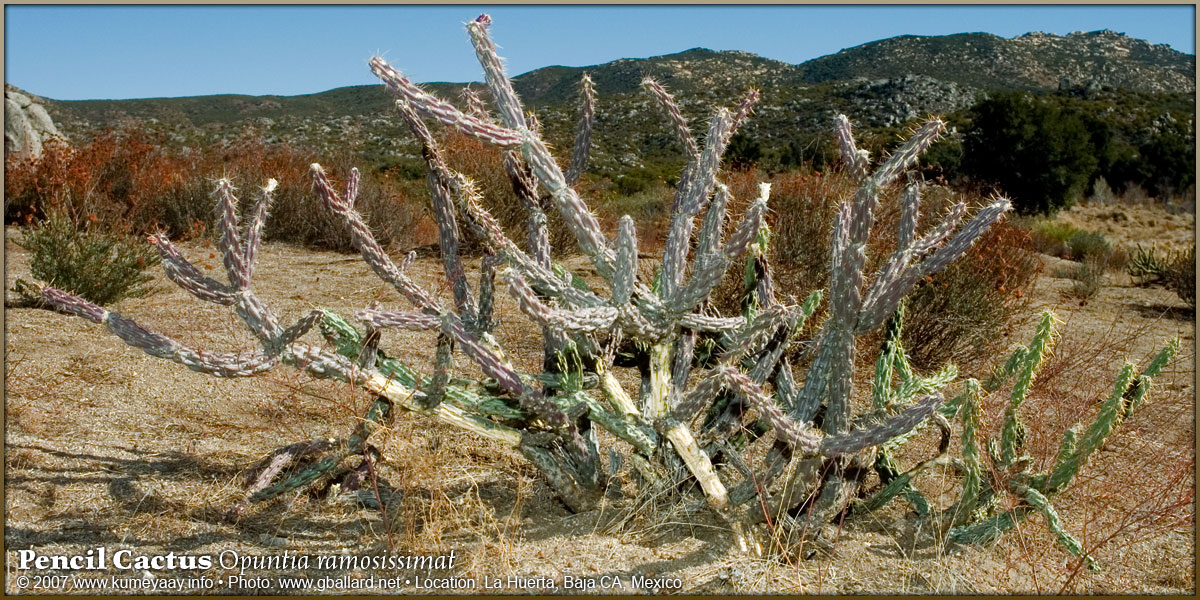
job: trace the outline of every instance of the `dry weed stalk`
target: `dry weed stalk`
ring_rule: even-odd
[[[785,355],[825,294],[816,291],[798,306],[780,303],[772,281],[765,219],[771,187],[765,183],[736,224],[727,225],[731,192],[718,176],[726,146],[759,97],[752,90],[735,110],[716,109],[702,144],[695,139],[669,93],[656,82],[645,83],[666,112],[689,158],[671,206],[670,227],[657,276],[650,281],[638,275],[635,223],[626,215],[611,240],[574,187],[586,164],[594,109],[593,86],[584,77],[578,135],[565,173],[523,107],[496,54],[486,14],[467,25],[498,117],[493,119],[478,99],[468,99],[469,113],[427,93],[378,56],[369,65],[396,97],[399,113],[422,144],[451,306],[407,275],[413,254],[397,266],[378,243],[355,207],[360,175],[352,170],[344,194],[338,193],[320,164],[310,168],[314,189],[330,212],[342,219],[369,269],[399,292],[415,311],[363,308],[352,317],[363,329],[328,311],[314,311],[287,328],[251,290],[256,255],[275,184],[263,188],[243,233],[231,184],[223,179],[218,186],[220,243],[228,284],[209,279],[181,256],[164,236],[154,236],[169,278],[202,300],[231,306],[263,345],[256,355],[236,355],[193,350],[93,304],[48,287],[41,292],[48,303],[107,327],[131,346],[220,377],[254,376],[282,363],[359,386],[377,399],[347,439],[300,442],[277,451],[252,472],[250,502],[333,478],[350,484],[376,451],[366,442],[373,431],[390,423],[397,407],[446,422],[520,450],[572,510],[586,510],[599,502],[617,463],[599,446],[598,428],[626,443],[639,479],[647,488],[674,489],[680,476],[698,484],[711,510],[727,520],[741,549],[760,552],[756,522],[769,521],[775,536],[821,536],[825,525],[851,508],[869,511],[899,494],[927,514],[932,510],[910,481],[934,464],[948,464],[949,419],[962,414],[965,473],[962,500],[946,512],[955,525],[952,540],[991,540],[1036,510],[1044,514],[1069,550],[1079,553],[1046,500],[1062,489],[1123,416],[1136,407],[1169,352],[1134,382],[1131,366],[1123,370],[1106,410],[1090,431],[1068,436],[1055,471],[1034,476],[1021,468],[1018,409],[1049,338],[1049,316],[1030,349],[1019,351],[995,380],[1019,376],[1001,442],[988,452],[1004,479],[983,479],[974,425],[979,394],[993,385],[967,381],[964,392],[947,404],[940,393],[957,377],[952,365],[926,378],[915,375],[900,344],[902,301],[916,284],[955,261],[1011,207],[1000,197],[971,215],[960,201],[942,221],[918,231],[922,184],[911,180],[905,185],[894,251],[875,273],[866,273],[866,251],[882,191],[904,180],[918,158],[943,132],[943,122],[932,118],[875,169],[854,141],[849,120],[839,115],[835,133],[857,192],[842,203],[833,232],[828,316],[815,340],[815,359],[799,381]],[[488,211],[471,181],[449,167],[424,120],[429,119],[507,152],[504,168],[527,212],[526,250],[511,239]],[[544,361],[540,373],[519,372],[492,333],[497,271],[499,267],[508,292],[544,336]],[[389,327],[437,332],[435,370],[425,375],[388,356],[379,342]],[[598,291],[552,259],[545,213],[556,210],[607,288]],[[870,411],[855,414],[853,370],[859,338],[886,325],[889,340],[877,366]],[[891,454],[929,421],[943,433],[938,455],[902,473]],[[707,301],[729,268],[744,268],[748,299],[740,316],[715,315]],[[468,281],[459,244],[463,225],[486,244],[478,282]],[[1018,509],[991,516],[991,497],[1015,493],[1026,503]],[[636,368],[642,383],[636,395],[625,389],[613,371]],[[484,378],[457,377],[456,354],[475,362]],[[864,501],[855,503],[873,469],[886,485]],[[335,351],[299,341],[315,325]],[[341,464],[356,454],[367,458],[355,469]],[[746,449],[757,442],[769,448],[755,457]]]

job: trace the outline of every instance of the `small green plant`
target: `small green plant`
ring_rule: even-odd
[[[1180,298],[1194,308],[1195,304],[1195,287],[1196,273],[1194,248],[1178,253],[1169,250],[1161,251],[1154,246],[1145,246],[1137,245],[1130,256],[1127,268],[1129,274],[1143,285],[1154,283],[1161,283],[1178,294]]]
[[[1105,260],[1113,253],[1113,246],[1102,233],[1089,231],[1078,230],[1069,236],[1066,242],[1072,260],[1085,261],[1093,257]]]
[[[1140,283],[1145,285],[1162,280],[1164,276],[1176,258],[1173,253],[1168,250],[1162,251],[1154,245],[1144,246],[1137,244],[1130,255],[1127,270],[1130,276]]]
[[[52,213],[49,217],[27,231],[18,244],[31,252],[30,271],[35,278],[101,305],[107,305],[129,297],[144,297],[156,291],[150,283],[154,278],[145,271],[161,262],[158,255],[149,244],[139,244],[133,237],[109,231],[99,231],[88,226],[77,228],[68,217],[60,213]]]

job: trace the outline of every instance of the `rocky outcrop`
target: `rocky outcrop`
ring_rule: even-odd
[[[41,103],[41,99],[12,86],[5,84],[5,123],[4,127],[5,155],[26,158],[35,158],[41,155],[45,142],[53,138],[63,138],[46,110]]]

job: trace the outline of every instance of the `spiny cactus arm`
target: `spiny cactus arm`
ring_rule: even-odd
[[[901,299],[907,295],[921,278],[939,272],[952,262],[962,256],[970,246],[1011,208],[1011,202],[1005,198],[1000,198],[985,207],[947,243],[923,261],[917,264],[908,266],[902,273],[885,280],[877,280],[875,293],[868,293],[869,302],[862,307],[856,329],[860,333],[868,332],[879,326],[895,309]]]
[[[525,411],[512,406],[506,400],[484,392],[481,386],[471,385],[466,382],[452,381],[446,391],[446,400],[458,406],[471,411],[504,419],[526,420],[530,417]],[[339,354],[350,359],[357,359],[362,355],[364,342],[362,337],[356,329],[335,313],[323,311],[323,319],[320,323],[321,333],[336,349]],[[395,359],[381,355],[376,362],[375,369],[385,378],[394,381],[411,390],[423,390],[430,384],[429,380],[407,365]],[[429,414],[423,407],[421,412]]]
[[[442,123],[453,127],[479,140],[504,149],[514,149],[520,146],[524,140],[524,136],[519,132],[461,112],[451,104],[426,93],[410,80],[392,67],[380,57],[373,57],[369,62],[370,68],[385,84],[396,97],[410,103],[417,112]]]
[[[571,306],[592,307],[607,304],[604,300],[588,290],[582,290],[566,282],[550,268],[541,264],[537,259],[529,256],[507,237],[494,217],[481,205],[478,193],[466,186],[459,195],[462,211],[471,217],[469,221],[477,234],[511,266],[519,271],[539,293],[557,299]]]
[[[717,357],[720,362],[729,365],[737,364],[744,358],[756,355],[761,352],[780,327],[793,328],[800,318],[800,307],[788,307],[781,305],[773,305],[761,311],[751,319],[747,319],[743,328],[728,333],[721,339],[725,348]]]
[[[703,223],[699,233],[695,250],[695,264],[700,265],[716,256],[721,246],[721,235],[724,225],[730,194],[727,186],[718,182],[715,188],[715,192],[708,205]]]
[[[814,455],[822,451],[823,442],[819,433],[808,424],[798,423],[787,416],[764,390],[738,369],[729,366],[717,367],[729,388],[735,391],[766,416],[774,427],[778,438],[794,446],[804,455]]]
[[[637,276],[637,237],[636,226],[631,216],[625,214],[619,221],[617,237],[617,270],[614,276],[612,290],[612,305],[617,306],[629,303],[632,296]]]
[[[477,311],[459,254],[459,232],[452,195],[458,175],[450,170],[445,161],[440,149],[425,124],[407,102],[398,99],[396,106],[410,130],[422,145],[422,152],[427,168],[427,177],[435,220],[439,231],[439,248],[445,273],[451,283],[456,307],[467,322],[473,323],[477,318]],[[358,169],[352,169],[351,181],[358,181]],[[348,191],[348,203],[353,204],[353,198]]]
[[[817,414],[822,400],[827,393],[830,378],[829,374],[833,363],[831,341],[835,335],[841,335],[831,327],[827,326],[822,328],[821,333],[817,340],[814,359],[806,373],[802,388],[797,396],[791,415],[797,420],[806,421],[812,421]]]
[[[947,539],[955,543],[985,545],[996,542],[1005,533],[1015,528],[1027,518],[1033,509],[1030,505],[1022,504],[1014,508],[988,519],[956,527],[951,530]]]
[[[921,195],[921,185],[910,181],[901,197],[901,215],[898,222],[897,241],[897,250],[902,251],[908,249],[914,240],[919,218]]]
[[[492,20],[486,15],[482,15],[467,27],[502,121],[510,128],[521,133],[523,138],[521,146],[522,156],[549,192],[567,225],[575,236],[579,249],[591,258],[600,276],[611,282],[614,272],[614,257],[601,232],[598,221],[578,195],[569,185],[565,176],[542,139],[527,126],[520,102],[504,70],[487,30]]]
[[[881,508],[897,496],[902,495],[911,504],[918,515],[923,516],[930,512],[930,507],[924,496],[911,485],[912,480],[931,466],[948,463],[948,456],[943,448],[937,457],[919,463],[908,471],[900,473],[888,451],[881,450],[876,462],[876,470],[880,472],[880,477],[883,478],[885,473],[890,477],[884,486],[867,498],[851,505],[854,513],[867,513]]]
[[[1166,347],[1155,356],[1144,371],[1135,382],[1126,402],[1127,407],[1124,418],[1128,418],[1141,403],[1150,390],[1152,379],[1158,376],[1178,351],[1180,340],[1176,338],[1170,341]]]
[[[277,338],[272,340],[272,345],[274,349],[281,351],[296,341],[315,326],[324,316],[324,311],[318,310],[312,310],[309,314],[302,317],[294,324],[281,332]]]
[[[693,311],[711,292],[719,283],[724,274],[735,260],[746,252],[757,234],[766,210],[766,206],[770,191],[770,184],[760,184],[761,195],[747,210],[737,228],[715,257],[701,265],[697,265],[690,280],[678,289],[677,293],[666,299],[666,308],[676,315]]]
[[[974,509],[978,500],[982,483],[982,467],[977,439],[979,428],[979,408],[983,392],[978,381],[974,379],[968,379],[965,384],[960,409],[962,424],[961,442],[964,471],[962,490],[956,514],[966,519]]]
[[[566,184],[565,177],[543,141],[529,133],[522,148],[523,156],[537,175],[538,179],[549,192],[565,222],[574,235],[580,250],[591,258],[600,276],[611,282],[614,272],[614,254],[605,240],[595,216],[574,190]]]
[[[688,164],[689,176],[685,187],[681,186],[673,206],[669,231],[663,254],[659,293],[665,299],[674,295],[683,278],[685,260],[690,246],[695,216],[701,209],[716,181],[716,172],[725,149],[721,141],[733,118],[726,109],[719,109],[711,122],[704,150]]]
[[[616,308],[605,306],[567,310],[551,308],[542,302],[520,274],[510,268],[505,277],[510,293],[517,301],[520,310],[543,327],[552,327],[569,333],[584,332],[590,333],[608,330],[618,318],[618,312]]]
[[[194,265],[184,258],[164,234],[150,235],[148,239],[156,247],[161,257],[165,272],[168,277],[183,289],[199,299],[227,306],[235,303],[235,299],[229,287],[203,275]]]
[[[723,374],[717,371],[710,371],[707,375],[703,376],[694,386],[691,391],[687,392],[671,410],[670,417],[681,423],[688,423],[699,413],[706,408],[721,391],[725,383]]]
[[[752,88],[748,90],[739,103],[736,112],[734,112],[730,127],[723,142],[726,146],[732,137],[751,115],[755,106],[760,98],[760,93],[758,89]]]
[[[461,101],[467,105],[467,113],[473,116],[484,120],[488,120],[488,111],[483,101],[477,92],[469,84],[460,91],[459,97]]]
[[[732,330],[737,330],[743,328],[746,322],[745,317],[721,317],[691,313],[687,313],[680,316],[680,325],[685,328],[691,329],[697,331],[713,333],[727,333]]]
[[[872,393],[873,406],[876,411],[883,411],[891,402],[893,396],[892,383],[895,367],[896,354],[900,349],[900,338],[902,334],[903,320],[905,306],[902,302],[895,313],[890,317],[885,325],[885,340],[879,356],[876,362]]]
[[[248,285],[252,277],[261,240],[272,199],[272,193],[278,187],[278,182],[274,179],[268,179],[267,184],[262,189],[259,198],[256,202],[252,212],[250,221],[245,235],[246,239],[243,258],[246,269],[245,279]],[[357,179],[352,179],[354,190],[357,194]]]
[[[683,116],[675,99],[660,83],[648,77],[642,80],[642,86],[652,94],[672,124],[672,128],[683,147],[689,162],[700,157],[700,150],[698,145],[691,133],[686,120]]]
[[[1012,465],[1019,450],[1022,426],[1019,419],[1019,409],[1027,396],[1038,368],[1053,343],[1052,339],[1055,334],[1053,313],[1046,312],[1040,321],[1036,332],[1026,352],[1011,393],[1009,402],[1006,408],[1001,434],[1001,466]]]
[[[592,80],[586,72],[581,79],[579,124],[572,150],[570,165],[566,173],[566,180],[568,185],[576,185],[586,169],[591,143],[591,134],[594,121],[596,95]]]
[[[893,406],[908,406],[912,398],[920,394],[929,394],[937,392],[954,381],[958,375],[957,366],[948,363],[937,372],[927,377],[911,377],[901,383],[896,390],[893,399]]]
[[[344,440],[334,440],[321,447],[304,442],[284,448],[284,453],[274,457],[273,464],[261,473],[257,484],[249,491],[247,502],[261,502],[291,491],[307,486],[335,468],[352,453]],[[269,475],[278,475],[275,468],[277,462],[280,470],[303,455],[330,450],[333,451],[324,458],[309,465],[302,471],[272,485],[259,487],[264,483],[268,483],[273,479],[264,479]]]
[[[588,418],[605,429],[627,442],[640,452],[648,456],[652,455],[658,447],[658,435],[652,427],[637,415],[616,414],[604,406],[590,394],[581,392],[573,394],[572,399],[577,402],[582,402],[588,409]]]
[[[551,268],[551,257],[548,221],[542,201],[538,196],[538,183],[532,171],[516,151],[509,151],[504,156],[504,168],[514,192],[527,213],[527,240],[534,259],[542,267]]]
[[[220,353],[192,349],[166,336],[147,330],[133,321],[86,300],[49,286],[41,288],[41,297],[48,304],[59,310],[105,326],[115,335],[129,345],[136,347],[153,356],[178,362],[192,370],[221,377],[247,377],[262,373],[275,367],[280,357],[276,354],[263,353],[254,355],[250,354]]]
[[[932,416],[944,402],[942,397],[935,395],[928,395],[903,412],[889,418],[880,424],[825,438],[820,443],[820,452],[828,456],[836,456],[850,454],[871,446],[878,446],[897,436],[902,435],[910,431],[926,419]]]
[[[941,135],[945,130],[945,125],[940,119],[934,118],[926,122],[911,135],[908,140],[889,157],[875,172],[872,176],[876,185],[881,188],[888,186],[904,172],[910,168],[917,160]]]
[[[488,248],[481,259],[479,286],[478,311],[475,326],[484,335],[488,335],[494,325],[493,319],[494,307],[495,279],[496,268],[502,260]]]
[[[1091,570],[1096,571],[1100,569],[1099,564],[1083,548],[1079,541],[1066,530],[1054,508],[1046,497],[1038,491],[1032,488],[1024,486],[1018,486],[1015,492],[1024,498],[1025,502],[1036,509],[1044,515],[1048,527],[1055,536],[1059,544],[1063,546],[1070,554],[1082,558]]]
[[[452,338],[444,333],[438,333],[436,344],[434,371],[429,383],[423,390],[426,396],[426,406],[435,407],[443,401],[453,367],[453,352],[454,346]]]
[[[218,179],[217,188],[218,203],[217,208],[219,218],[217,223],[220,233],[218,244],[222,252],[222,256],[227,275],[234,290],[245,290],[248,286],[248,269],[238,232],[237,198],[233,194],[232,182],[228,179]]]
[[[373,309],[362,309],[355,313],[354,318],[359,321],[368,323],[377,328],[398,328],[416,331],[426,331],[439,329],[441,325],[441,320],[438,316],[425,313],[420,313],[389,311],[384,311]]]
[[[459,345],[460,349],[480,367],[484,374],[496,380],[499,386],[518,399],[522,407],[541,418],[552,428],[569,428],[571,420],[563,411],[536,391],[526,385],[517,373],[499,355],[483,345],[478,339],[468,333],[456,315],[446,313],[442,318],[441,331],[452,337]]]
[[[1111,393],[1102,406],[1095,420],[1077,443],[1074,451],[1069,458],[1061,461],[1050,475],[1042,491],[1048,494],[1053,495],[1066,488],[1093,453],[1101,447],[1109,436],[1119,424],[1125,411],[1125,395],[1134,378],[1134,368],[1132,364],[1126,364],[1119,373]]]
[[[508,78],[497,54],[495,45],[486,31],[492,20],[489,15],[483,14],[466,26],[475,49],[477,58],[484,70],[485,77],[502,122],[510,128],[517,129],[527,126],[522,105]]]
[[[865,228],[855,224],[865,214],[860,208],[871,206],[875,193],[867,179],[858,190],[856,202],[844,202],[839,212],[833,235],[829,290],[831,312],[819,340],[819,354],[810,367],[801,398],[801,406],[815,411],[823,398],[828,397],[822,428],[826,433],[834,434],[842,432],[848,426],[850,415],[849,399],[853,384],[851,377],[854,367],[854,346],[853,321],[857,316],[860,303],[861,270],[865,257],[865,243],[854,243],[855,232]]]
[[[313,180],[314,189],[322,199],[327,209],[341,217],[346,225],[354,244],[359,250],[364,260],[376,275],[397,289],[411,303],[423,311],[432,314],[442,313],[439,303],[424,290],[411,281],[404,272],[405,268],[416,255],[411,253],[402,267],[397,267],[380,246],[361,216],[350,203],[342,199],[333,189],[322,167],[314,162],[310,169],[310,175]]]
[[[838,143],[842,159],[846,166],[852,178],[860,178],[866,175],[869,164],[869,156],[867,151],[858,149],[855,142],[850,121],[845,115],[840,114],[835,117],[835,138]]]
[[[919,258],[940,247],[958,227],[967,211],[966,203],[958,202],[949,210],[939,225],[913,243],[910,247],[910,255],[914,258]]]
[[[712,119],[706,135],[705,145],[698,158],[692,161],[687,186],[674,209],[680,214],[687,217],[689,238],[690,236],[690,219],[699,213],[707,202],[716,184],[717,173],[722,158],[728,146],[733,127],[733,116],[726,108],[718,108]]]

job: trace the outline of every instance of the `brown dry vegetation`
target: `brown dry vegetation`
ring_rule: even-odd
[[[372,438],[385,457],[378,474],[403,496],[382,512],[341,496],[319,501],[302,495],[257,505],[236,522],[225,519],[228,509],[241,498],[241,472],[281,444],[313,438],[345,436],[370,399],[343,384],[317,381],[285,367],[253,379],[221,380],[140,353],[91,323],[42,310],[16,308],[5,313],[7,593],[13,593],[13,551],[32,547],[43,553],[80,553],[96,547],[131,548],[142,554],[217,554],[230,548],[244,554],[295,555],[457,553],[456,569],[433,575],[470,577],[623,575],[627,586],[608,591],[631,593],[629,575],[680,577],[686,593],[1194,593],[1195,318],[1172,291],[1139,287],[1118,274],[1085,303],[1067,293],[1072,282],[1052,276],[1052,264],[1030,294],[1030,315],[1047,307],[1059,313],[1063,335],[1024,408],[1029,452],[1037,462],[1053,461],[1062,429],[1091,419],[1123,359],[1146,361],[1169,337],[1180,336],[1183,348],[1143,406],[1055,503],[1067,527],[1106,568],[1093,574],[1059,548],[1039,516],[991,547],[940,547],[902,501],[843,523],[834,552],[808,560],[745,558],[729,547],[730,536],[709,516],[701,498],[669,506],[647,497],[623,498],[617,493],[598,511],[572,515],[555,501],[532,467],[516,452],[414,415],[400,415],[392,429]],[[255,282],[260,295],[287,320],[320,306],[346,314],[377,300],[397,307],[401,301],[355,257],[271,242],[262,251]],[[118,303],[114,309],[191,345],[213,350],[249,350],[257,344],[228,310],[195,301],[158,274],[163,293]],[[540,338],[501,291],[497,336],[514,359],[535,371],[541,359]],[[401,359],[428,369],[434,341],[415,334],[385,336],[384,349]],[[947,502],[960,482],[947,471],[918,481],[932,502]],[[6,287],[28,274],[27,257],[6,230]],[[222,268],[216,251],[199,238],[180,246],[201,267]],[[413,274],[431,288],[446,293],[437,260],[419,259]],[[993,432],[1000,423],[1001,396],[985,408],[984,428]],[[1027,342],[1032,321],[1017,324],[1001,346]],[[367,576],[367,570],[308,570],[308,576]],[[254,575],[292,575],[293,571],[264,569]],[[221,577],[231,572],[217,567],[203,575]]]

